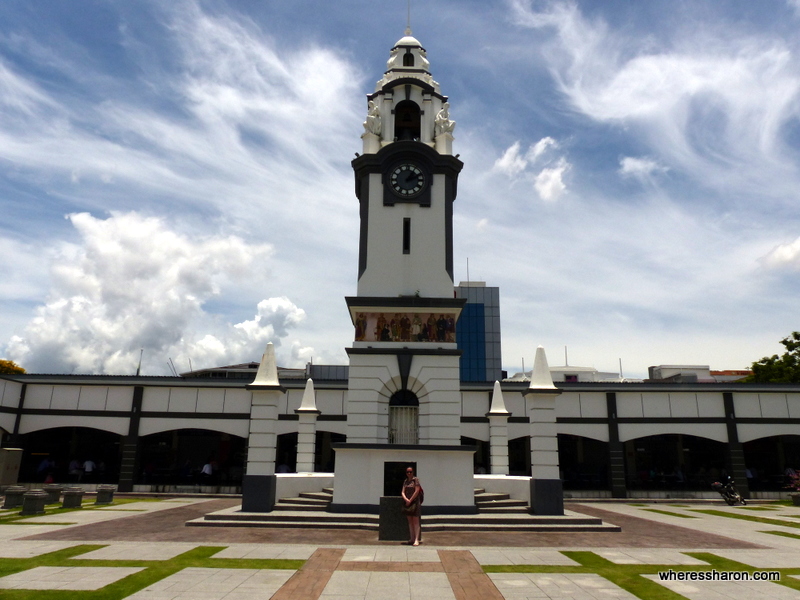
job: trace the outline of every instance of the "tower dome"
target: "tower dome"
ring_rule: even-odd
[[[426,144],[441,154],[451,155],[455,122],[450,118],[448,99],[441,92],[439,84],[432,77],[426,51],[409,29],[404,34],[391,49],[383,77],[376,84],[375,91],[367,96],[368,104],[367,117],[363,124],[365,131],[363,136],[363,154],[374,154],[384,147],[398,141],[414,141]]]

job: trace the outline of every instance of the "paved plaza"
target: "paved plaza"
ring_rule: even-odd
[[[18,519],[15,511],[0,511],[0,598],[33,600],[48,589],[48,598],[86,598],[150,600],[317,600],[473,600],[685,598],[690,599],[800,599],[800,508],[781,505],[730,507],[720,503],[572,503],[570,509],[621,526],[620,533],[428,532],[421,547],[378,541],[375,531],[206,527],[186,527],[185,522],[237,504],[237,498],[184,498],[140,499],[118,495],[113,506],[99,508],[87,502],[82,510],[67,511],[49,507],[47,515]],[[751,572],[773,570],[781,581],[753,581]],[[685,578],[662,581],[657,573],[671,570]],[[688,580],[685,575],[715,573],[716,580]],[[719,580],[728,572],[738,572],[738,580]]]

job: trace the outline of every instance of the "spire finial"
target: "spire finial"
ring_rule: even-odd
[[[407,5],[407,26],[405,31],[405,35],[410,36],[408,35],[412,35],[411,26],[410,27],[411,11],[411,0],[408,0]]]

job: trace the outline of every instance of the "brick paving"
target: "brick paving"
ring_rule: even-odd
[[[570,509],[622,526],[621,533],[427,532],[424,546],[415,548],[396,542],[378,542],[375,531],[208,527],[185,527],[185,522],[239,503],[238,499],[203,499],[189,502],[158,502],[143,512],[117,510],[113,521],[98,511],[81,511],[78,525],[3,525],[2,539],[6,557],[31,557],[89,541],[107,547],[73,557],[82,561],[120,559],[164,562],[199,545],[226,546],[210,559],[293,558],[307,561],[299,570],[233,568],[226,562],[224,568],[187,567],[129,596],[134,600],[248,600],[258,597],[287,600],[485,600],[634,598],[631,594],[596,573],[484,573],[482,564],[526,564],[571,569],[579,564],[557,550],[587,550],[620,565],[687,565],[692,569],[704,563],[683,553],[693,550],[709,552],[755,566],[800,567],[800,553],[796,540],[758,533],[764,525],[705,514],[692,521],[644,511],[629,505],[570,504]],[[20,589],[98,589],[126,575],[116,567],[47,567],[32,568],[0,579],[0,587]],[[722,588],[705,586],[691,588],[656,582],[691,599],[719,597],[800,598],[800,592],[767,582],[725,584]]]
[[[324,530],[293,528],[199,527],[185,527],[185,522],[241,503],[239,499],[215,499],[143,514],[129,513],[127,518],[80,526],[28,536],[25,540],[146,541],[212,543],[256,543],[332,545],[379,545],[398,546],[397,542],[378,542],[376,532],[361,530]],[[614,533],[580,532],[558,533],[544,532],[424,532],[425,544],[438,547],[562,547],[691,548],[764,548],[764,546],[715,534],[610,511],[584,504],[571,504],[569,509],[621,526],[622,532]]]

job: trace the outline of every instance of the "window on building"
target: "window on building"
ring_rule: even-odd
[[[403,254],[410,254],[411,236],[411,218],[403,218]]]
[[[403,57],[403,66],[406,67],[413,67],[415,64],[415,60],[414,56],[411,52],[407,52]]]

